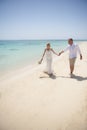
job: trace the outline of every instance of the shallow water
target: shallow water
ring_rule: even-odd
[[[3,75],[6,73],[7,73],[12,70],[14,70],[30,65],[34,64],[40,59],[42,55],[47,42],[50,42],[52,47],[53,48],[58,52],[62,49],[66,47],[67,45],[67,41],[65,40],[0,40],[0,74]],[[81,41],[76,41],[79,42]]]

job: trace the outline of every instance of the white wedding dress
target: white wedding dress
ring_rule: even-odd
[[[53,73],[52,66],[52,51],[50,50],[46,50],[46,70],[45,70],[48,74],[52,74]]]

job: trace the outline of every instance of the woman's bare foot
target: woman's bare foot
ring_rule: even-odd
[[[54,74],[52,73],[48,75],[50,76],[50,77]]]
[[[72,72],[70,72],[70,78],[74,77],[73,76]]]
[[[46,74],[48,74],[48,72],[46,71],[43,72]]]

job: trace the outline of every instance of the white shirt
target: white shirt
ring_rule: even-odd
[[[73,44],[68,46],[64,51],[64,52],[68,50],[69,50],[69,58],[76,58],[77,56],[77,51],[80,55],[81,53],[80,49],[78,45],[73,43]]]

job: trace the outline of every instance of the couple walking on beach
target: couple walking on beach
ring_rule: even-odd
[[[42,57],[40,61],[39,60],[39,64],[41,64],[45,55],[46,55],[46,68],[45,73],[46,73],[51,76],[52,74],[53,76],[52,63],[52,53],[53,53],[58,56],[59,56],[63,53],[67,51],[69,51],[69,58],[70,70],[70,74],[71,78],[73,75],[74,67],[77,56],[77,52],[78,52],[80,56],[80,60],[82,60],[82,56],[81,51],[78,45],[74,43],[72,38],[71,37],[68,41],[69,46],[64,50],[60,52],[57,54],[51,47],[50,43],[49,42],[46,46],[46,49],[45,49]]]

